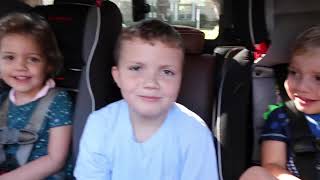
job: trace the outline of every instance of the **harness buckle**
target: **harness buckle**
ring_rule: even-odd
[[[35,132],[31,130],[25,129],[19,129],[21,130],[14,128],[13,128],[4,127],[0,128],[0,144],[18,144],[22,145],[27,144],[31,144],[37,141],[38,137],[38,134]]]

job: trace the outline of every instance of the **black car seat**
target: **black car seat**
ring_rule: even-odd
[[[88,116],[91,112],[102,107],[111,102],[120,99],[120,94],[111,76],[111,68],[113,64],[113,51],[116,40],[122,28],[122,16],[117,6],[110,1],[104,1],[100,4],[90,3],[59,3],[47,6],[38,6],[31,10],[33,12],[38,13],[45,17],[54,30],[61,50],[64,56],[64,70],[56,80],[58,87],[62,87],[75,94],[75,107],[73,129],[73,156],[76,157],[78,152],[78,146],[82,131]]]
[[[197,29],[191,27],[181,26],[173,26],[180,34],[183,40],[185,47],[185,57],[184,72],[181,86],[180,91],[177,102],[181,103],[199,115],[207,124],[210,129],[211,125],[212,119],[213,104],[216,94],[215,89],[216,91],[215,84],[216,78],[215,73],[216,69],[215,63],[216,63],[214,55],[208,54],[204,54],[203,51],[204,43],[205,41],[203,32]]]
[[[5,15],[9,13],[16,12],[28,12],[32,7],[20,0],[3,0],[1,1],[0,2],[0,18]]]
[[[304,30],[312,26],[320,23],[320,1],[314,0],[305,1],[295,0],[284,0],[280,1],[272,0],[265,0],[266,16],[267,28],[269,32],[271,43],[271,45],[266,54],[266,56],[254,64],[252,76],[253,89],[252,87],[253,95],[253,127],[254,131],[253,140],[254,141],[253,148],[252,163],[259,163],[260,159],[260,152],[258,140],[264,123],[262,116],[263,112],[267,111],[267,106],[278,102],[285,98],[283,86],[283,82],[286,77],[286,65],[289,59],[290,47],[298,34]]]
[[[215,49],[214,54],[203,54],[204,36],[203,32],[194,28],[179,26],[175,26],[176,30],[180,33],[184,41],[186,47],[184,73],[179,96],[177,101],[192,110],[203,118],[216,136],[217,155],[220,173],[220,179],[237,179],[247,166],[246,162],[243,158],[248,157],[248,151],[252,149],[246,147],[247,144],[242,142],[248,139],[247,130],[247,125],[250,121],[248,106],[242,102],[250,103],[249,99],[251,84],[250,77],[251,57],[251,53],[243,47],[237,46],[229,46],[219,47]],[[239,139],[231,139],[236,136]]]
[[[251,95],[251,78],[252,52],[241,46],[237,47],[228,46],[226,47],[217,47],[214,51],[217,57],[220,56],[218,60],[222,61],[218,69],[222,69],[218,72],[219,79],[217,99],[215,108],[216,116],[215,121],[213,124],[213,128],[217,141],[217,152],[220,180],[231,180],[238,179],[242,173],[247,168],[247,164],[250,151],[250,139],[249,141],[251,118],[250,113],[251,101],[250,103]],[[221,56],[225,56],[222,59]]]

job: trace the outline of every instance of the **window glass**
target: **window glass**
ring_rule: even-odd
[[[219,29],[218,25],[219,17],[219,11],[220,7],[219,0],[145,0],[150,6],[150,13],[147,14],[147,18],[157,18],[167,22],[173,25],[180,25],[191,26],[201,30],[205,33],[205,39],[214,39],[217,37]],[[122,14],[124,26],[129,25],[133,22],[132,13],[132,0],[110,0],[117,4]]]
[[[133,20],[132,9],[132,0],[110,0],[113,2],[118,6],[121,12],[123,20],[123,26],[126,26],[132,24]]]
[[[42,1],[43,5],[52,5],[54,2],[54,0],[44,0]]]
[[[218,34],[219,8],[219,0],[147,0],[147,2],[151,7],[151,11],[148,15],[149,18],[157,18],[165,21],[171,24],[176,25],[180,25],[191,26],[201,30],[205,33],[207,39],[215,39]]]

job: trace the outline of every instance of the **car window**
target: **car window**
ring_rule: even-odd
[[[150,6],[150,13],[147,14],[147,18],[155,18],[160,19],[173,25],[181,25],[194,27],[204,32],[206,39],[214,39],[218,36],[219,28],[218,24],[219,20],[219,15],[220,5],[219,0],[145,0]],[[132,14],[132,4],[131,0],[111,0],[120,8],[123,18],[124,26],[130,25],[133,21]]]
[[[146,2],[150,7],[150,12],[147,14],[147,18],[155,18],[160,19],[173,25],[181,25],[194,27],[204,32],[206,39],[214,39],[218,36],[219,28],[220,0],[146,0]],[[123,18],[123,26],[127,26],[133,23],[132,6],[132,0],[110,0],[118,6],[122,14]],[[53,0],[42,0],[42,4],[47,5],[53,3]],[[38,3],[40,4],[41,0],[38,0],[40,2],[36,2],[37,0],[24,0],[30,4]]]
[[[42,3],[44,5],[49,5],[53,4],[54,0],[43,0]]]

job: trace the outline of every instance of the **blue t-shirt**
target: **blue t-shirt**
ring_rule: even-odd
[[[79,153],[74,174],[77,180],[86,180],[90,179],[99,180],[126,180],[130,179],[139,180],[218,180],[215,150],[211,133],[199,116],[179,104],[174,104],[170,110],[167,117],[157,132],[145,142],[139,143],[135,139],[128,111],[128,105],[124,100],[120,100],[92,113],[89,117],[83,134],[81,140]]]
[[[42,125],[38,133],[38,139],[35,143],[29,157],[28,162],[48,154],[48,150],[49,132],[51,128],[62,126],[71,125],[72,121],[73,107],[71,99],[67,92],[60,90],[50,105]],[[8,117],[7,124],[8,127],[11,128],[21,129],[25,127],[29,121],[32,114],[39,101],[40,100],[36,100],[22,105],[16,105],[9,101]],[[5,151],[6,155],[16,156],[15,155],[19,145],[17,144],[10,145],[5,145]],[[72,174],[72,167],[70,162],[66,167],[66,171],[69,176],[73,175]],[[6,99],[8,93],[4,93],[0,95],[0,103],[1,105],[5,97]],[[55,179],[52,177],[47,177],[48,180]]]
[[[284,104],[279,104],[277,105],[271,105],[271,110],[265,114],[265,118],[266,120],[263,131],[262,132],[260,140],[262,141],[267,140],[273,140],[285,142],[287,145],[288,154],[287,161],[287,167],[290,172],[295,176],[299,176],[299,173],[294,163],[293,159],[293,155],[289,148],[291,135],[288,116],[284,108]],[[305,114],[305,116],[308,122],[308,125],[311,131],[316,137],[320,137],[320,115],[318,114],[309,115]]]

